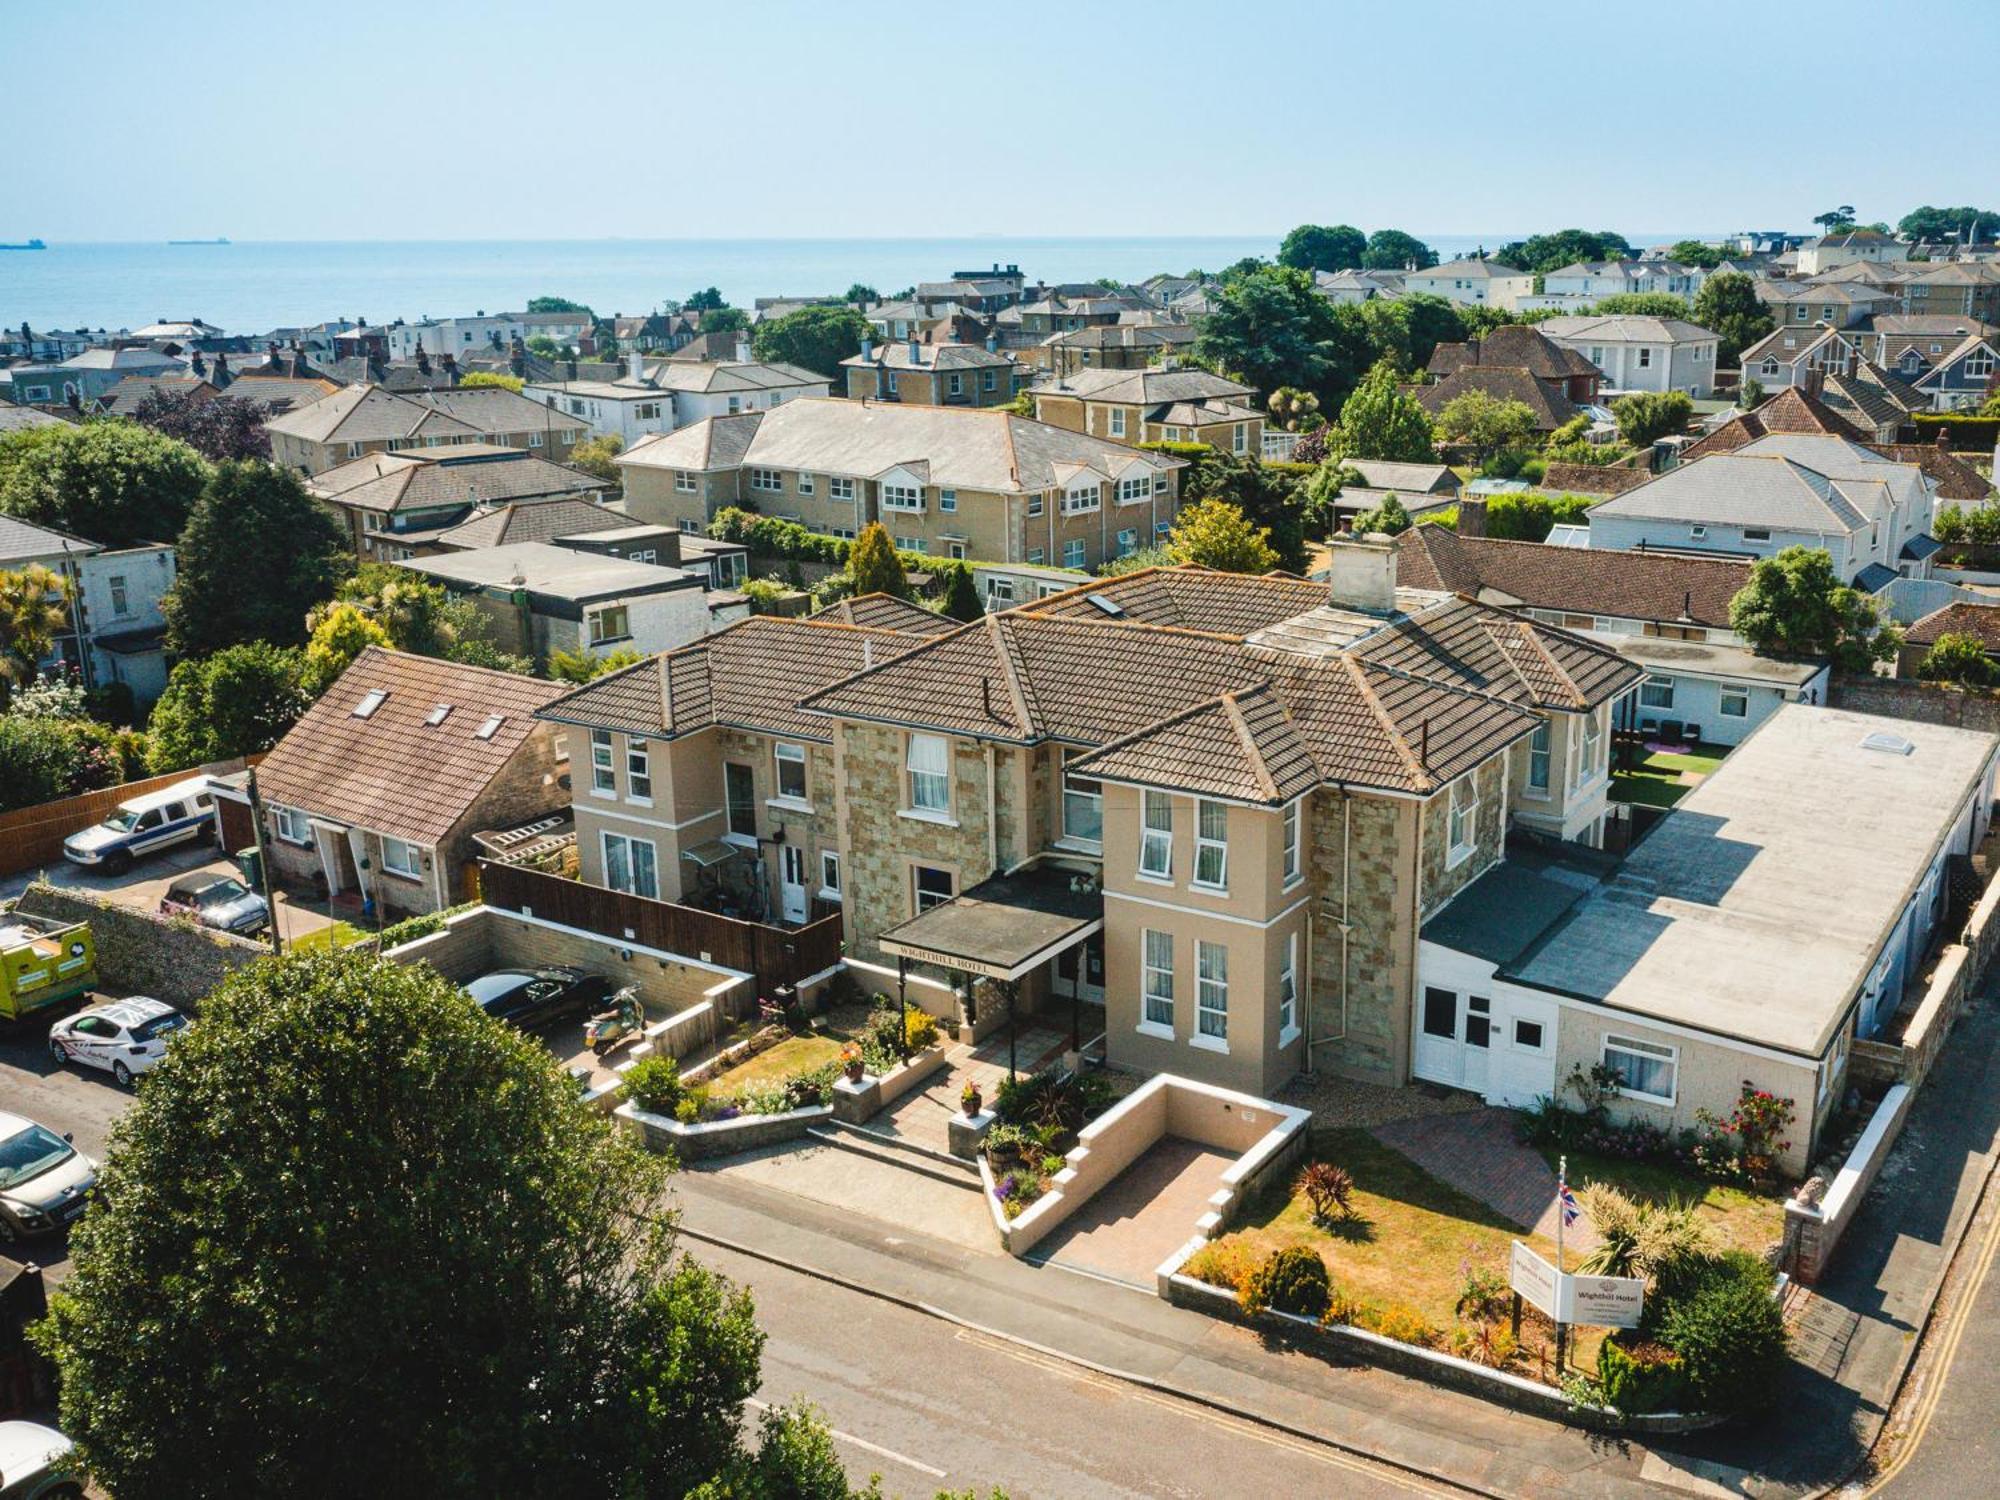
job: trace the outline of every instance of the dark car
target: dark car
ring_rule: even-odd
[[[611,990],[607,980],[577,967],[563,965],[540,968],[511,968],[492,971],[466,984],[466,992],[489,1016],[521,1026],[537,1026],[558,1018],[602,1008]]]
[[[249,890],[236,878],[212,872],[200,871],[176,877],[160,900],[159,909],[162,914],[184,916],[204,926],[241,935],[255,934],[270,927],[270,909],[263,896]]]

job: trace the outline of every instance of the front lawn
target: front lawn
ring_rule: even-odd
[[[812,1030],[791,1035],[746,1059],[708,1081],[708,1088],[719,1094],[733,1093],[748,1085],[771,1083],[839,1061],[846,1045],[859,1040],[865,1028],[866,1010],[858,1007],[845,1007],[825,1013]]]
[[[1614,771],[1608,794],[1611,800],[1670,809],[1697,784],[1682,775],[1688,773],[1698,780],[1714,772],[1721,765],[1724,752],[1720,747],[1698,747],[1693,753],[1649,752],[1630,768]]]
[[[1760,1255],[1782,1238],[1784,1222],[1783,1192],[1761,1193],[1748,1188],[1710,1182],[1667,1166],[1573,1151],[1567,1154],[1570,1185],[1574,1191],[1595,1182],[1610,1185],[1636,1201],[1657,1204],[1671,1200],[1694,1205],[1728,1247]],[[1546,1149],[1542,1153],[1554,1171],[1561,1153]]]
[[[376,934],[342,920],[336,920],[330,924],[289,940],[288,945],[293,951],[338,950],[372,938]]]

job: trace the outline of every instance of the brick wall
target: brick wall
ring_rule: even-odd
[[[223,979],[269,952],[263,945],[101,901],[85,893],[38,882],[29,886],[19,900],[19,909],[27,914],[89,923],[94,941],[101,989],[114,992],[147,994],[182,1009],[193,1009]]]
[[[1984,732],[2000,732],[2000,693],[1965,689],[1907,679],[1837,675],[1832,680],[1828,702],[1838,708]]]

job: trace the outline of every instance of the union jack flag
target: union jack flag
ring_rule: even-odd
[[[1567,1227],[1575,1223],[1581,1212],[1578,1202],[1565,1181],[1560,1181],[1558,1196],[1563,1225]]]

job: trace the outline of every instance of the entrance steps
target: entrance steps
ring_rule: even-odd
[[[825,1144],[865,1156],[882,1163],[915,1172],[951,1186],[982,1192],[983,1186],[977,1167],[972,1163],[924,1145],[862,1126],[831,1119],[807,1129],[807,1135]]]

